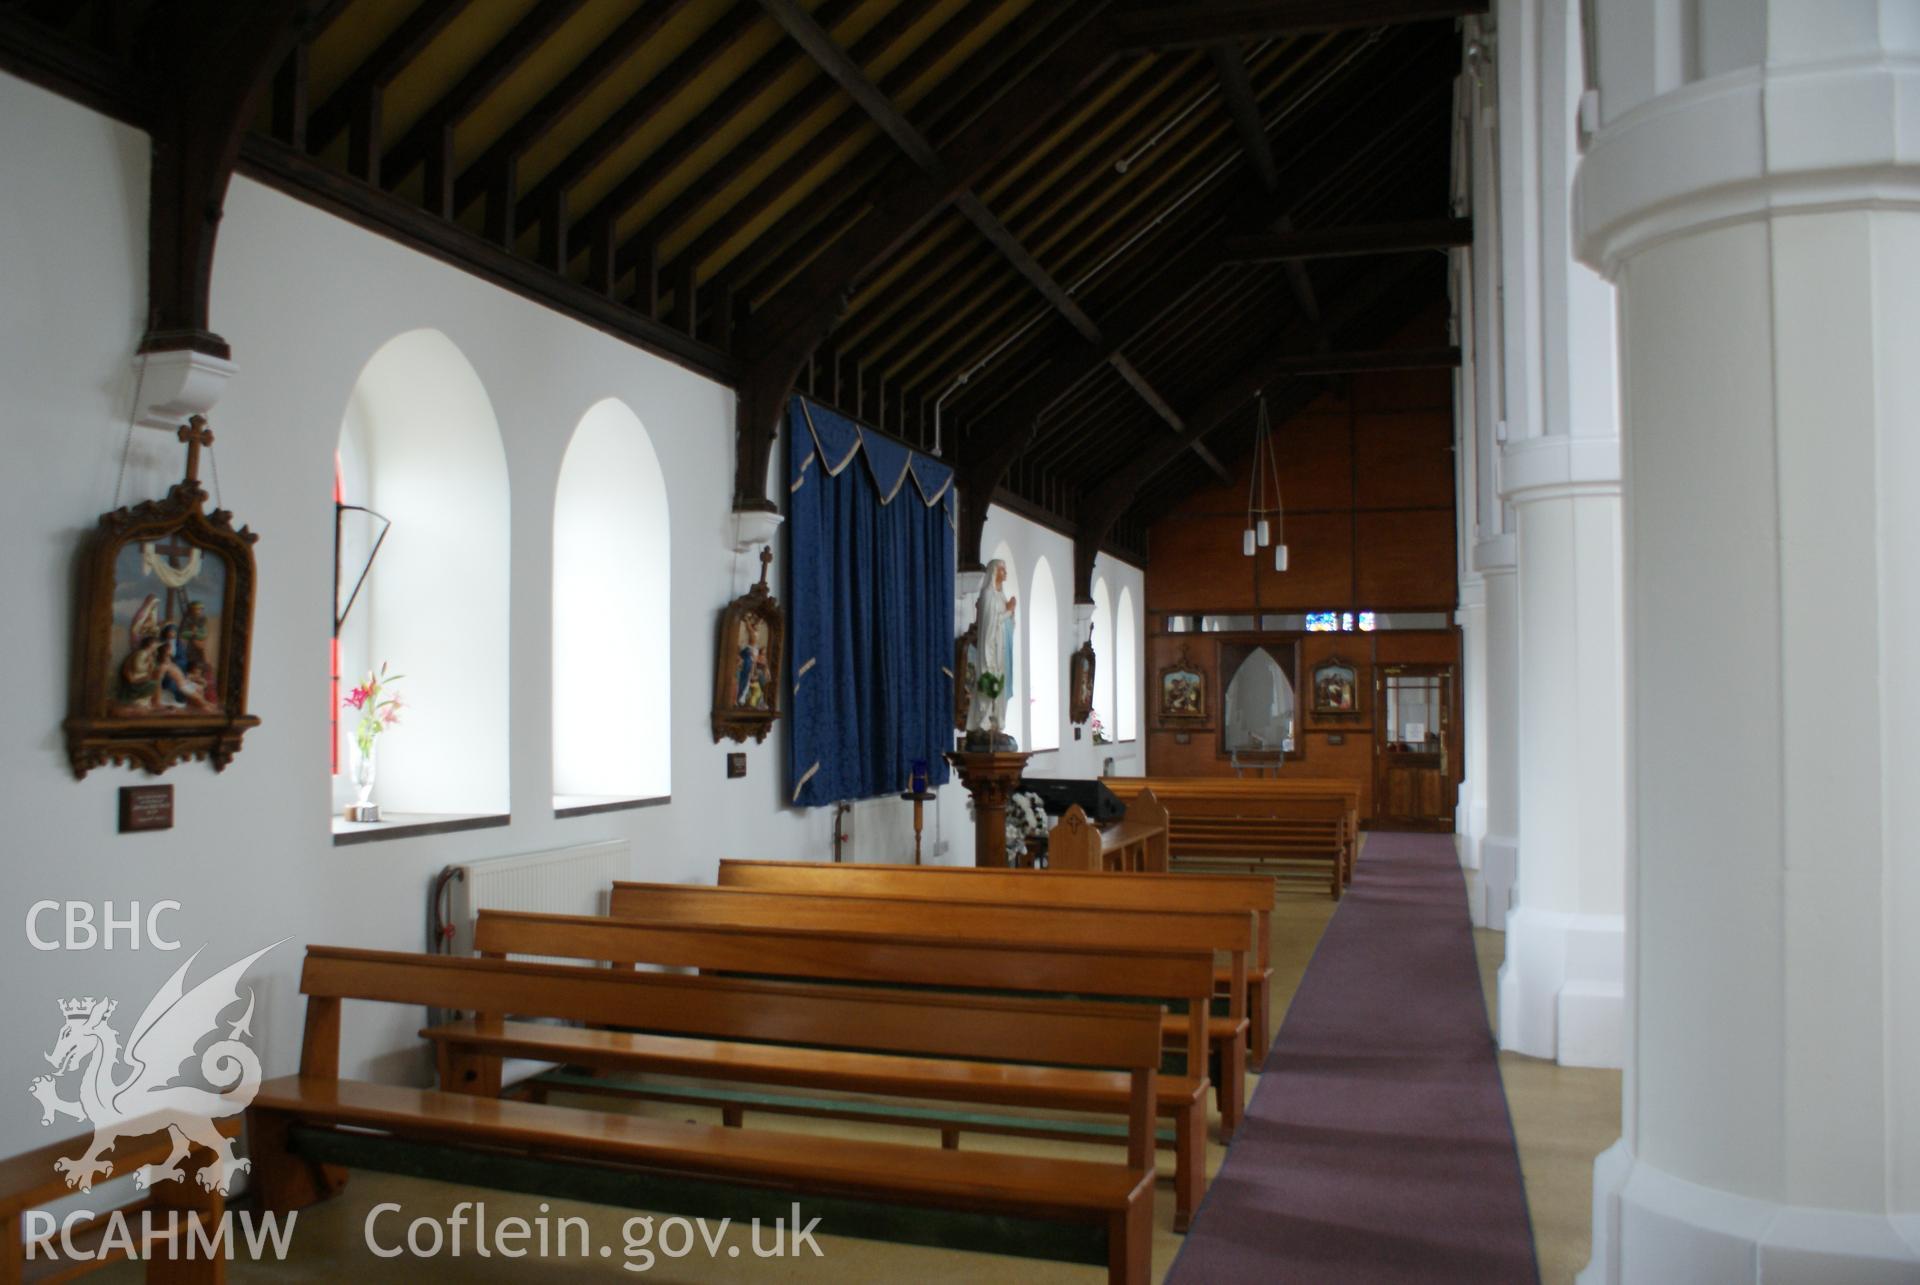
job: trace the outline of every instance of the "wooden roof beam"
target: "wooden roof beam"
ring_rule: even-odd
[[[1489,0],[1182,0],[1140,8],[1114,16],[1115,38],[1122,52],[1132,53],[1203,46],[1224,40],[1246,40],[1402,24],[1485,14]]]
[[[763,9],[807,51],[921,170],[937,184],[947,180],[944,162],[935,147],[796,0],[759,0]],[[955,207],[1085,340],[1096,345],[1107,345],[1100,327],[1066,289],[1033,256],[968,185],[955,198]],[[1178,416],[1123,354],[1115,352],[1112,358],[1130,386],[1177,432],[1183,430]]]
[[[1466,217],[1422,221],[1360,225],[1233,236],[1223,242],[1220,252],[1223,261],[1241,263],[1291,262],[1305,259],[1448,249],[1472,244],[1472,221]]]
[[[1025,75],[1009,83],[941,152],[940,181],[912,161],[894,165],[876,186],[877,197],[858,219],[744,322],[737,347],[748,365],[736,404],[735,510],[772,509],[764,490],[768,454],[790,386],[811,353],[842,314],[860,280],[882,264],[960,193],[1004,158],[1110,62],[1113,54],[1107,26],[1077,12],[1050,33],[1049,44]]]
[[[751,33],[751,25],[722,21],[711,27],[643,85],[534,185],[533,189],[519,200],[514,221],[521,224],[549,217],[570,188],[587,176],[681,94],[689,90],[714,63]],[[568,241],[584,238],[605,212],[604,208],[570,226]],[[636,177],[628,174],[621,186],[631,185]],[[638,172],[649,180],[652,172],[644,169]]]
[[[423,0],[312,114],[307,123],[306,146],[314,153],[325,149],[350,124],[360,98],[365,92],[383,90],[422,54],[432,41],[466,8],[470,0]]]
[[[228,359],[229,345],[209,328],[210,296],[216,233],[244,134],[274,72],[320,5],[310,0],[203,0],[173,10],[157,37],[156,68],[146,89],[152,152],[148,221],[148,317],[141,352],[189,350]],[[200,69],[197,75],[179,78],[170,73],[185,66]]]
[[[382,158],[377,181],[388,190],[398,185],[412,170],[443,150],[448,134],[579,9],[584,0],[537,0],[533,7],[448,90],[427,111]]]
[[[666,0],[640,6],[458,176],[454,186],[453,209],[458,212],[483,195],[532,147],[609,76],[689,4],[692,0]]]
[[[1279,176],[1265,122],[1253,91],[1243,55],[1236,43],[1220,41],[1208,47],[1221,85],[1222,97],[1232,117],[1250,165],[1263,190],[1271,196],[1279,191]],[[1286,265],[1284,274],[1297,307],[1305,317],[1318,326],[1322,308],[1305,265],[1291,259]],[[1275,223],[1277,231],[1291,230],[1291,220],[1283,214]],[[1318,342],[1325,344],[1324,334]]]

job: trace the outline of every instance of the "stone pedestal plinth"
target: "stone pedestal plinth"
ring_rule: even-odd
[[[952,751],[943,756],[957,772],[961,783],[971,795],[974,803],[976,844],[975,865],[981,867],[1003,868],[1008,865],[1006,852],[1005,813],[1007,802],[1019,784],[1030,753],[1018,751],[990,751],[980,752]]]

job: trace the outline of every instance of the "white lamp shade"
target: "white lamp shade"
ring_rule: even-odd
[[[1253,556],[1256,551],[1256,531],[1250,527],[1243,532],[1243,553],[1247,556]]]
[[[1269,521],[1265,518],[1260,518],[1256,523],[1257,542],[1260,547],[1266,547],[1270,542],[1270,528]]]
[[[1288,547],[1284,544],[1275,545],[1274,558],[1275,571],[1284,572],[1288,569]]]

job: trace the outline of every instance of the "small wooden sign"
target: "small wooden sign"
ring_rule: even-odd
[[[119,833],[129,833],[172,829],[173,824],[173,786],[166,784],[122,787],[119,791]]]
[[[727,757],[727,775],[728,779],[744,778],[747,773],[747,755],[743,752],[728,752]]]

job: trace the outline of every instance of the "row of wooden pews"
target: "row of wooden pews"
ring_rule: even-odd
[[[1267,873],[1276,877],[1323,881],[1336,901],[1351,881],[1358,845],[1359,785],[1335,779],[1287,778],[1132,777],[1102,779],[1115,795],[1130,802],[1150,793],[1167,814],[1168,843],[1175,868],[1193,872],[1222,871]]]
[[[249,1115],[254,1178],[263,1209],[285,1213],[337,1192],[349,1167],[672,1213],[773,1221],[794,1200],[829,1233],[1105,1264],[1111,1282],[1144,1283],[1150,1268],[1155,1103],[1159,1100],[1160,1020],[1155,1009],[990,996],[942,995],[513,961],[311,947],[302,972],[307,1015],[300,1073],[262,1084]],[[653,1061],[699,1077],[746,1073],[755,1056],[802,1083],[864,1084],[878,1091],[923,1077],[930,1067],[972,1068],[981,1079],[1029,1080],[1035,1092],[1117,1103],[1126,1123],[1124,1158],[1109,1162],[1055,1159],[695,1124],[501,1097],[500,1059],[517,1052],[616,1070]],[[348,1001],[459,1009],[476,1017],[427,1031],[440,1051],[440,1087],[422,1090],[342,1078],[338,1071],[341,1027]],[[610,921],[522,915],[518,927],[546,953],[598,959],[609,945],[631,953],[636,929]],[[525,1019],[562,1019],[577,1027],[553,1027]]]
[[[353,1167],[675,1214],[774,1218],[796,1198],[828,1233],[1104,1264],[1112,1282],[1148,1280],[1157,1150],[1173,1152],[1175,1230],[1184,1230],[1204,1192],[1210,1104],[1226,1138],[1243,1108],[1246,1066],[1266,1048],[1271,879],[726,861],[717,887],[621,883],[604,918],[483,911],[475,926],[476,959],[310,946],[300,980],[307,1007],[299,1073],[262,1084],[247,1115],[253,1186],[261,1211],[285,1214],[333,1195]],[[359,1007],[379,1002],[452,1013],[421,1033],[435,1050],[436,1088],[371,1083],[341,1075],[342,1029]],[[1112,1160],[1039,1157],[958,1146],[964,1134],[1033,1136],[1112,1144]],[[828,1116],[928,1129],[929,1144],[832,1138],[776,1127],[793,1115]],[[35,1155],[0,1170],[39,1178],[0,1189],[19,1254],[18,1211],[52,1194],[51,1160]],[[577,1104],[638,1098],[715,1106],[723,1123],[709,1127]],[[502,1066],[524,1057],[557,1068],[507,1090]],[[155,1279],[213,1280],[191,1269]],[[127,1139],[123,1166],[146,1156]]]

